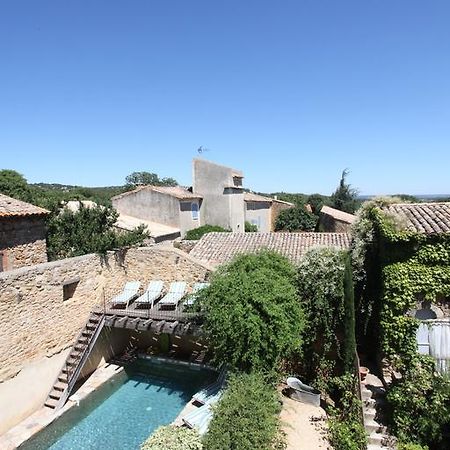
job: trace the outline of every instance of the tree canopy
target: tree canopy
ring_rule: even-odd
[[[4,169],[0,171],[0,192],[11,197],[24,201],[29,202],[32,200],[32,193],[26,179],[19,173],[14,170]]]
[[[178,185],[177,181],[173,178],[169,177],[165,177],[160,179],[156,173],[152,173],[144,171],[139,172],[134,172],[126,177],[126,183],[127,187],[132,188],[142,185],[167,186],[176,186]]]
[[[292,232],[295,231],[313,231],[316,227],[317,221],[317,217],[313,214],[309,212],[302,206],[296,206],[293,208],[286,209],[281,211],[276,220],[275,227],[275,231],[279,231],[284,230]]]
[[[351,187],[352,186],[345,181],[349,172],[347,168],[342,172],[341,179],[339,185],[336,190],[331,196],[332,206],[333,207],[342,211],[353,214],[356,210],[358,206],[357,195],[358,194],[357,190]]]
[[[287,259],[277,253],[263,251],[256,254],[241,255],[229,264],[220,268],[213,276],[209,287],[201,291],[199,298],[205,312],[205,331],[215,353],[216,363],[224,363],[244,371],[257,369],[270,371],[275,368],[282,358],[287,357],[300,347],[303,324],[303,316],[296,292],[295,281],[296,271]]]
[[[137,244],[143,242],[148,235],[143,226],[138,227],[132,231],[117,232],[113,227],[118,216],[117,212],[111,208],[104,207],[86,208],[81,205],[78,212],[63,209],[60,213],[52,215],[48,222],[47,249],[50,259],[59,259],[91,253],[105,254],[108,250]]]

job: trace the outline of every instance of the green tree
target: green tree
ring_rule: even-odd
[[[119,214],[111,208],[102,207],[88,208],[81,206],[79,211],[75,212],[65,209],[57,213],[53,213],[48,221],[47,250],[51,260],[77,256],[90,253],[104,254],[109,250],[138,244],[143,242],[148,235],[143,226],[138,227],[132,231],[116,232],[113,227]]]
[[[314,214],[318,216],[323,205],[327,205],[329,202],[329,198],[320,194],[316,193],[308,196],[307,200],[307,204],[311,206],[313,214]]]
[[[352,186],[345,181],[349,172],[346,168],[342,173],[341,179],[338,187],[331,197],[332,206],[335,208],[345,212],[353,214],[356,210],[358,205],[357,196],[357,190],[351,187]]]
[[[178,185],[177,181],[173,178],[169,177],[164,177],[161,180],[157,174],[143,171],[141,172],[134,172],[126,177],[126,183],[127,187],[131,188],[135,188],[137,186],[143,185],[166,186],[176,186]]]
[[[295,231],[314,231],[317,224],[317,217],[311,213],[305,210],[304,207],[295,206],[297,207],[286,209],[281,211],[276,220],[275,225],[275,230],[278,231],[284,230],[292,232]]]
[[[0,170],[0,193],[4,194],[17,199],[28,202],[32,202],[32,194],[31,190],[28,185],[27,180],[19,173],[13,170],[5,169]]]
[[[289,356],[300,347],[303,327],[303,315],[298,299],[295,285],[296,271],[286,258],[276,253],[264,251],[255,254],[241,255],[229,264],[218,269],[212,278],[211,285],[199,293],[200,302],[205,311],[205,331],[215,353],[216,363],[224,363],[244,371],[250,371],[257,369],[270,371],[274,369],[282,359]]]

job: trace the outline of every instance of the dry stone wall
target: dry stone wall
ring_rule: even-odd
[[[9,270],[26,266],[43,263],[47,261],[45,233],[45,223],[42,217],[27,216],[25,217],[2,217],[0,221],[0,252],[5,253],[3,257],[4,270]]]
[[[92,307],[102,302],[104,294],[107,298],[114,292],[121,290],[125,282],[131,280],[139,280],[144,284],[153,279],[161,279],[167,282],[182,280],[191,284],[205,279],[209,272],[209,267],[197,261],[185,253],[172,247],[157,246],[138,248],[116,253],[110,253],[104,258],[92,254],[33,266],[0,273],[0,382],[5,380],[16,374],[25,366],[32,361],[55,354],[71,345],[85,322]],[[63,301],[63,285],[70,282],[78,283],[72,298]]]

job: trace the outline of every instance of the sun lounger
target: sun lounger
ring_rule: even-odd
[[[135,298],[138,294],[139,289],[141,284],[139,281],[131,281],[126,283],[124,288],[122,292],[111,299],[112,308],[117,307],[124,307],[128,306],[129,302]]]
[[[188,296],[184,302],[185,307],[186,306],[192,306],[196,301],[198,297],[198,293],[203,289],[209,286],[209,283],[204,282],[200,282],[195,284],[194,285],[191,294]]]
[[[166,307],[172,307],[176,308],[179,302],[185,294],[186,288],[186,282],[174,282],[170,285],[168,293],[159,301],[159,309]]]
[[[212,418],[212,406],[216,404],[220,399],[223,393],[223,390],[220,390],[217,394],[212,397],[210,397],[206,403],[192,411],[182,418],[182,420],[188,427],[197,429],[197,430],[202,436],[208,429],[209,424]]]
[[[183,417],[182,420],[189,428],[193,428],[197,430],[200,435],[205,434],[208,429],[213,414],[212,411],[212,404],[205,404]]]
[[[143,306],[153,308],[155,300],[157,300],[161,295],[163,287],[163,281],[159,280],[151,281],[143,295],[142,295],[135,300],[135,305],[138,307]]]
[[[192,397],[193,401],[198,402],[196,403],[204,404],[208,403],[211,399],[214,399],[219,393],[219,398],[224,385],[226,374],[226,370],[224,366],[219,374],[217,380],[199,391]]]

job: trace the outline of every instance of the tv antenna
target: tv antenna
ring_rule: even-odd
[[[200,154],[211,151],[211,150],[203,146],[200,146],[197,150],[198,153]]]

